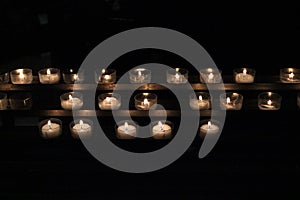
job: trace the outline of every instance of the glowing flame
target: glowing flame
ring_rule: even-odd
[[[180,75],[177,73],[176,72],[175,77],[177,80],[180,78]]]
[[[268,92],[268,93],[269,98],[272,94],[271,92]]]
[[[53,128],[50,126],[52,125],[50,120],[48,120],[47,124],[49,127],[49,129]]]
[[[162,131],[163,129],[163,125],[161,121],[159,121],[158,123],[158,127],[159,126]]]
[[[138,76],[141,77],[142,75],[141,71],[138,71]]]
[[[145,106],[148,105],[149,107],[149,102],[147,98],[145,98],[143,102]]]
[[[47,73],[46,71],[47,75],[51,75],[51,70],[49,69],[47,69]]]
[[[78,78],[78,75],[76,73],[74,76],[74,77],[75,82]]]
[[[211,73],[208,75],[208,79],[212,80],[214,77],[213,73]]]
[[[73,101],[73,99],[72,95],[70,95],[68,96],[70,101]]]
[[[271,105],[272,103],[271,99],[270,101],[269,99],[267,102],[268,105]]]
[[[176,68],[176,70],[175,68],[176,72],[179,72],[180,68]]]
[[[105,74],[104,79],[108,80],[112,78],[111,77],[110,75],[106,75]]]
[[[80,119],[79,124],[81,129],[82,129],[83,123],[82,119],[81,121]]]
[[[105,69],[102,69],[102,74],[103,74],[107,71]]]
[[[228,105],[231,101],[229,97],[228,96],[226,100],[226,101]]]
[[[247,73],[247,69],[243,69],[243,74],[246,75]]]
[[[202,99],[202,95],[199,96],[199,101],[200,101],[204,100]]]
[[[111,98],[110,97],[106,97],[105,101],[107,102],[105,103],[111,103]]]
[[[70,69],[70,73],[73,73],[73,69]]]
[[[208,121],[208,129],[210,129],[212,124],[211,125],[211,121]]]
[[[125,131],[128,131],[128,123],[126,122],[124,123]]]
[[[23,72],[23,71],[24,70],[20,71],[19,77],[22,79],[26,78],[25,77],[24,73]]]
[[[289,78],[292,79],[294,78],[294,73],[292,71],[289,75]]]

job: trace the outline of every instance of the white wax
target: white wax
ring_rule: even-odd
[[[161,126],[158,124],[156,125],[152,128],[152,132],[153,138],[158,139],[163,139],[171,137],[172,130],[170,126],[167,124],[162,124],[162,126]]]
[[[207,100],[206,100],[190,99],[190,107],[194,110],[200,110],[198,109],[202,110],[209,109],[210,105],[210,102]]]
[[[75,109],[73,110],[80,109],[83,105],[83,101],[80,99],[76,97],[74,97],[74,98],[66,100],[61,101],[61,107],[66,110],[70,110]]]
[[[80,136],[78,135],[83,136],[89,136],[91,133],[92,128],[89,124],[85,123],[81,124],[77,123],[79,124],[75,124],[72,129],[72,133],[74,137],[78,138]]]
[[[46,124],[43,126],[41,132],[42,130],[42,136],[45,138],[53,138],[58,136],[61,135],[61,126],[59,124],[55,123],[51,123],[51,125]]]
[[[40,75],[39,74],[39,79],[41,84],[54,84],[59,83],[60,79],[60,75],[57,73],[54,74]]]
[[[121,104],[121,102],[117,99],[114,97],[109,97],[110,99],[110,101],[108,101],[105,99],[102,101],[98,103],[100,109],[105,110],[116,110],[120,108]]]
[[[279,110],[279,107],[275,106],[273,102],[271,105],[270,105],[266,103],[263,103],[259,105],[259,108],[262,110]]]
[[[207,124],[203,124],[200,128],[200,133],[205,134],[215,134],[219,132],[219,127],[217,125],[213,124],[210,125],[210,126]]]
[[[118,127],[117,130],[117,134],[118,138],[123,139],[131,139],[135,137],[136,137],[136,127],[132,125],[127,125],[129,126],[125,128],[125,125],[122,125]]]
[[[239,73],[237,75],[236,73],[235,79],[236,83],[253,83],[254,81],[254,76],[250,75],[252,74]]]

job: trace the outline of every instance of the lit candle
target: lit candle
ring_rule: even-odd
[[[163,123],[160,121],[154,126],[153,125],[152,132],[153,138],[158,139],[163,139],[170,138],[171,136],[172,130],[171,126],[167,125],[169,124]]]
[[[79,123],[78,123],[73,126],[71,131],[74,138],[78,138],[80,136],[85,137],[90,135],[92,130],[91,124],[90,126],[88,123],[84,123],[83,120],[80,120]]]
[[[210,135],[208,134],[217,134],[219,131],[219,126],[215,124],[212,124],[211,121],[207,121],[209,122],[207,124],[203,124],[200,128],[200,132],[201,136],[205,136],[206,134]]]
[[[248,74],[247,69],[244,68],[242,73],[237,73],[235,76],[235,81],[238,83],[253,83],[254,81],[254,76],[250,74]]]
[[[270,92],[266,93],[263,93],[259,94],[258,99],[258,105],[261,110],[279,110],[281,105],[281,101],[282,97],[278,94]]]
[[[226,100],[226,109],[233,109],[236,107],[233,105],[233,101],[232,103],[230,97],[227,97]]]
[[[73,95],[69,95],[67,100],[61,100],[61,104],[62,108],[66,110],[79,109],[83,106],[83,102],[80,98],[74,97],[71,96]]]
[[[59,83],[60,79],[60,70],[55,68],[46,68],[48,69],[43,69],[38,72],[39,76],[39,79],[42,84],[55,84]]]
[[[136,127],[132,125],[128,124],[128,122],[125,122],[124,125],[119,126],[117,129],[117,134],[118,138],[123,139],[134,139],[132,138],[136,137]]]
[[[121,104],[121,103],[117,98],[113,97],[106,97],[103,101],[99,101],[99,108],[103,110],[115,110],[120,108]]]
[[[300,70],[295,68],[284,68],[280,70],[280,78],[281,82],[286,83],[299,83],[300,81]]]
[[[6,110],[7,108],[8,103],[7,98],[7,94],[3,93],[0,93],[0,110]]]
[[[19,69],[15,70],[10,73],[11,77],[11,80],[13,84],[31,84],[33,80],[32,71],[31,69]]]
[[[203,99],[202,95],[199,95],[198,99],[190,99],[190,107],[195,110],[199,110],[200,108],[200,110],[209,109],[210,105],[210,104],[209,100]]]
[[[51,122],[51,120],[48,120],[47,124],[43,125],[41,131],[43,137],[46,138],[50,138],[59,137],[57,136],[61,135],[62,129],[61,131],[61,126],[60,124]]]
[[[187,81],[188,71],[184,69],[177,68],[176,67],[174,72],[174,69],[171,69],[167,71],[167,82],[170,83],[180,84],[188,82]]]

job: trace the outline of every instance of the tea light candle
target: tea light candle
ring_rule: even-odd
[[[211,68],[207,68],[205,69],[201,69],[200,72],[200,82],[203,83],[220,83],[222,79],[221,74],[221,70],[215,70]]]
[[[243,68],[239,69],[235,69],[234,71],[235,79],[236,83],[252,83],[254,82],[255,70],[251,69]]]
[[[10,76],[11,76],[11,80],[13,84],[31,84],[33,80],[32,71],[31,69],[18,69],[11,71]]]
[[[227,110],[240,110],[242,107],[243,100],[243,96],[241,94],[229,92],[221,95],[220,96],[220,105],[222,109]]]
[[[152,134],[154,139],[165,139],[170,138],[172,133],[172,129],[170,125],[166,123],[161,123],[163,122],[159,121],[157,122],[156,122],[152,129]]]
[[[282,98],[279,94],[270,92],[266,92],[259,94],[258,99],[258,105],[259,109],[264,110],[279,110],[281,106],[281,102]]]
[[[7,94],[3,93],[0,93],[0,110],[6,110],[7,108],[8,103],[7,98]]]
[[[138,69],[133,69],[129,71],[129,78],[131,83],[150,83],[151,81],[151,71],[147,69],[143,68],[136,68]]]
[[[82,95],[83,94],[79,93],[69,92],[71,93],[66,93],[62,95],[61,94],[60,100],[61,98],[61,107],[66,110],[76,110],[80,109],[83,105]]]
[[[167,70],[167,81],[168,83],[179,84],[187,83],[188,79],[188,71],[185,69],[179,68],[174,69],[176,70],[172,69]]]
[[[75,72],[75,70],[71,68],[72,69],[68,69],[64,70],[62,76],[63,74],[63,79],[65,83],[69,84],[73,84],[75,82],[79,83],[84,81],[84,76],[83,72],[81,73]]]
[[[27,110],[31,109],[32,105],[32,94],[27,92],[23,93],[18,93],[12,94],[9,98],[9,104],[11,109],[14,110]]]
[[[190,95],[190,107],[194,110],[200,110],[198,109],[203,110],[210,109],[210,97],[208,93],[202,92],[198,92],[200,93],[196,93],[196,96],[193,94]],[[197,97],[198,95],[198,99]]]
[[[200,130],[200,134],[203,138],[206,134],[210,135],[211,134],[215,134],[219,133],[220,129],[218,125],[211,123],[211,121],[208,121],[208,123],[201,125]]]
[[[41,126],[40,130],[42,137],[47,138],[54,138],[60,136],[62,132],[61,123],[61,121],[57,119],[49,119],[49,120],[45,120],[41,122]],[[46,121],[46,123],[44,122]]]
[[[98,96],[98,104],[100,109],[103,110],[116,110],[120,108],[121,104],[121,96],[119,94],[115,93],[105,93]]]
[[[88,120],[79,120],[72,122],[71,122],[70,126],[70,130],[73,137],[73,138],[78,139],[80,137],[87,137],[91,135],[92,131],[92,121]]]
[[[136,137],[136,133],[137,131],[136,127],[132,124],[129,124],[129,122],[125,121],[123,125],[118,126],[117,131],[117,137],[121,139],[132,139]]]
[[[43,69],[38,72],[39,76],[39,80],[41,84],[55,84],[59,83],[60,79],[60,70],[56,68],[45,68],[47,69]]]
[[[136,109],[141,110],[149,110],[152,106],[152,109],[154,109],[156,108],[157,100],[157,96],[155,94],[151,93],[142,93],[138,94],[134,97],[135,101],[135,105]]]
[[[300,69],[292,68],[284,68],[280,70],[280,79],[282,83],[300,83]]]
[[[98,72],[100,71],[96,71],[96,81],[98,84],[109,83],[114,83],[116,80],[116,70],[112,69],[102,69],[100,73]]]
[[[0,72],[0,84],[5,84],[9,82],[9,73],[7,72],[4,73]]]

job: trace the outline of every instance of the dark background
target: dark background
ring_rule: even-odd
[[[128,174],[112,170],[92,158],[79,143],[69,139],[53,142],[46,142],[32,135],[30,131],[18,130],[0,131],[6,138],[2,141],[1,154],[0,193],[3,197],[49,199],[94,198],[101,199],[130,198],[151,199],[240,199],[281,197],[285,199],[294,199],[299,194],[293,181],[299,179],[298,133],[299,113],[295,112],[257,113],[247,113],[241,114],[230,114],[224,131],[217,146],[209,156],[201,160],[197,159],[198,143],[194,144],[183,157],[168,167],[157,172],[145,174]],[[234,67],[254,67],[258,74],[278,75],[280,67],[299,67],[299,44],[300,27],[298,6],[279,3],[263,5],[262,3],[220,4],[216,2],[204,3],[197,1],[173,1],[103,0],[90,2],[77,0],[53,1],[13,1],[5,0],[0,2],[0,62],[1,70],[10,70],[14,68],[27,66],[36,70],[41,67],[52,66],[61,68],[79,66],[89,51],[106,38],[127,29],[146,26],[158,26],[174,29],[186,34],[198,41],[210,54],[219,68],[230,76]],[[175,65],[179,65],[177,59],[171,60],[155,51],[149,51],[125,59],[127,66],[148,61],[168,61]]]

